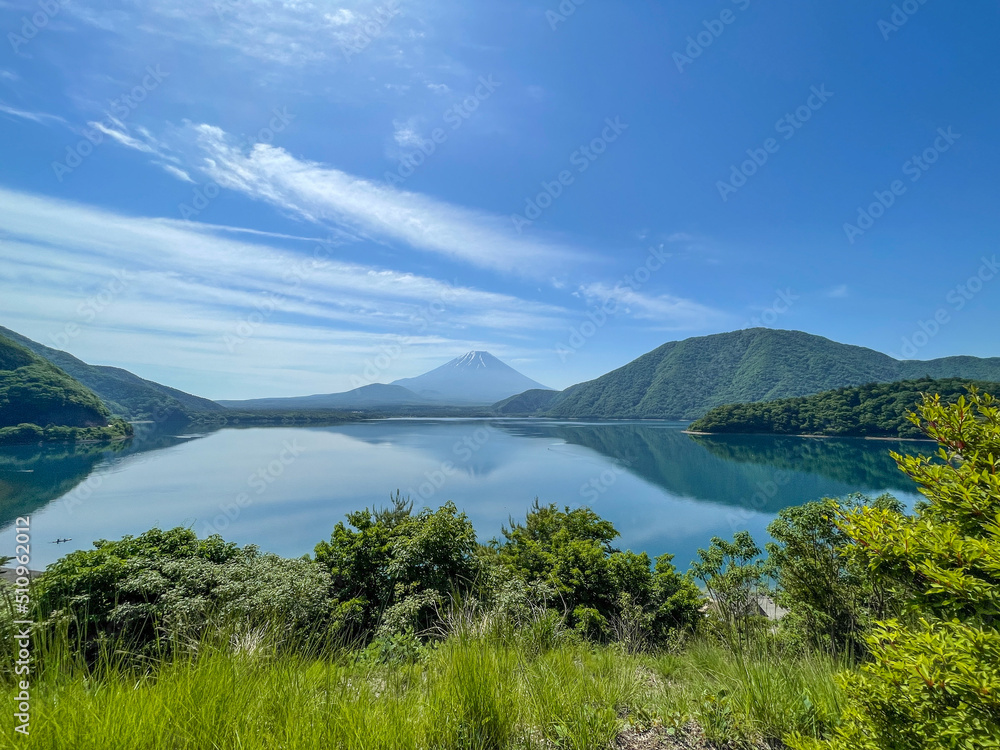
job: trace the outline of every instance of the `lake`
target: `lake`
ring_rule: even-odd
[[[932,453],[932,443],[756,436],[696,436],[683,433],[683,424],[660,422],[583,423],[540,420],[458,420],[398,419],[318,427],[233,428],[177,434],[139,428],[136,440],[117,446],[23,446],[0,448],[0,552],[12,555],[14,518],[31,514],[32,567],[40,569],[71,550],[88,548],[95,539],[137,535],[152,527],[191,526],[201,536],[218,532],[231,541],[287,556],[307,554],[352,510],[386,505],[397,488],[418,506],[437,507],[450,499],[471,518],[482,542],[498,535],[510,518],[522,519],[535,499],[575,507],[587,505],[613,522],[621,534],[617,547],[658,555],[669,551],[683,570],[712,536],[730,537],[735,531],[748,528],[763,545],[768,524],[780,508],[829,496],[891,492],[909,505],[918,497],[914,484],[897,469],[888,451]]]

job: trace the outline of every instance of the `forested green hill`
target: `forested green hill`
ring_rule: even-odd
[[[182,417],[195,413],[224,412],[225,408],[214,402],[141,378],[126,370],[114,367],[90,365],[62,351],[50,348],[10,330],[0,326],[0,334],[13,340],[45,360],[55,365],[96,393],[113,413],[131,419],[145,419],[154,418],[161,421],[175,417]]]
[[[547,407],[559,396],[559,392],[545,389],[532,389],[522,393],[512,396],[496,403],[490,408],[498,414],[508,416],[516,416],[531,415]]]
[[[797,434],[887,437],[923,437],[921,431],[905,417],[922,401],[922,394],[939,394],[945,402],[953,402],[966,393],[971,384],[988,393],[1000,393],[1000,384],[954,378],[939,380],[925,379],[842,388],[806,397],[742,404],[733,404],[715,408],[691,425],[691,431],[715,433]]]
[[[11,339],[0,335],[0,428],[28,423],[41,426],[54,425],[77,427],[105,427],[111,414],[95,394],[61,370]]]
[[[801,332],[756,328],[668,343],[599,378],[567,388],[543,414],[554,418],[659,419],[697,419],[716,406],[810,395],[841,387],[893,381],[929,375],[938,378],[963,377],[1000,382],[1000,358],[953,357],[927,361],[900,361],[870,349],[838,343],[822,337]]]

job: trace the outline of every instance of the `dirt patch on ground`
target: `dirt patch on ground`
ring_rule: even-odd
[[[671,733],[663,728],[656,728],[645,731],[639,731],[635,729],[626,730],[617,737],[615,747],[620,750],[708,750],[716,747],[706,742],[699,727],[695,724],[691,724]]]
[[[735,747],[728,743],[720,745],[706,740],[700,727],[695,723],[691,723],[673,732],[661,727],[643,731],[632,729],[627,730],[618,735],[615,746],[616,750],[731,750]]]

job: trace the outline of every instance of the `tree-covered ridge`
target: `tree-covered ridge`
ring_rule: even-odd
[[[493,404],[491,409],[498,414],[505,416],[513,416],[532,415],[550,406],[561,394],[557,391],[538,389],[532,389],[510,397]]]
[[[105,441],[125,438],[132,434],[132,426],[120,419],[109,420],[111,414],[97,395],[54,365],[46,361],[18,343],[0,335],[0,445],[49,441]]]
[[[842,344],[802,332],[756,328],[668,343],[599,378],[573,386],[562,392],[544,415],[557,418],[630,419],[697,419],[716,406],[811,395],[836,388],[928,376],[939,378],[965,377],[1000,382],[1000,358],[954,357],[928,361],[899,361],[874,350]]]
[[[64,372],[8,338],[0,336],[0,428],[16,426],[25,423],[43,426],[54,425],[76,427],[105,427],[108,423],[109,412],[96,395]]]
[[[691,425],[691,431],[715,433],[788,434],[914,438],[923,436],[923,432],[906,417],[921,402],[923,394],[938,394],[947,402],[953,402],[966,393],[970,384],[991,392],[999,390],[998,385],[955,378],[938,380],[924,379],[841,388],[811,396],[764,402],[733,404],[715,408]]]
[[[30,352],[51,363],[96,393],[113,414],[130,419],[154,419],[158,421],[165,421],[175,417],[182,418],[195,413],[224,412],[225,408],[214,402],[139,377],[131,372],[115,367],[90,365],[64,352],[43,345],[6,328],[0,326],[0,335],[8,338]]]

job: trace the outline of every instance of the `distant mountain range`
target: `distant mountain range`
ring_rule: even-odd
[[[1,326],[0,334],[16,342],[59,368],[97,394],[112,414],[134,420],[154,418],[165,420],[175,417],[181,418],[193,413],[225,411],[223,407],[211,400],[195,396],[176,389],[143,379],[124,369],[106,366],[90,365],[65,352],[48,347]]]
[[[985,381],[1000,381],[1000,358],[951,357],[926,361],[900,361],[871,349],[843,344],[802,332],[757,328],[670,342],[597,379],[575,385],[559,393],[547,404],[537,405],[538,395],[530,391],[495,406],[510,415],[530,415],[560,418],[613,419],[697,419],[716,406],[810,395],[841,387],[930,377],[936,379],[957,377]]]
[[[371,384],[347,392],[297,397],[242,400],[221,400],[216,403],[229,408],[252,410],[292,410],[325,409],[357,410],[417,406],[487,406],[528,389],[541,389],[556,393],[518,372],[486,351],[472,351],[420,376],[398,380],[390,384]]]
[[[61,369],[96,393],[113,414],[136,419],[181,417],[222,418],[232,409],[262,412],[363,411],[429,414],[451,408],[450,414],[494,414],[498,416],[535,416],[564,419],[697,419],[716,406],[807,396],[838,388],[925,378],[960,378],[1000,383],[1000,358],[952,357],[926,361],[900,361],[871,349],[843,344],[802,332],[757,328],[670,342],[605,375],[558,392],[537,383],[485,351],[472,351],[424,374],[386,384],[371,384],[347,392],[286,398],[211,401],[142,378],[119,368],[91,365],[1,327],[0,332]]]
[[[284,397],[243,400],[221,400],[216,402],[225,408],[247,410],[291,411],[310,410],[359,410],[384,407],[428,405],[433,403],[401,386],[381,384],[371,384],[346,392],[295,397]]]

